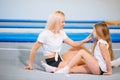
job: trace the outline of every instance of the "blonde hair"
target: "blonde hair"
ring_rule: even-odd
[[[60,25],[59,25],[63,17],[65,17],[65,14],[61,11],[56,11],[52,13],[49,18],[47,22],[46,29],[50,30],[54,30],[54,33],[59,33],[60,31]]]
[[[108,26],[104,23],[98,23],[94,25],[95,31],[96,29],[96,34],[102,39],[106,41],[107,41],[108,45],[109,43],[109,48],[108,48],[111,60],[115,59],[114,58],[112,47],[111,39],[110,38],[110,34]],[[93,46],[92,53],[94,51],[97,41],[97,39],[94,43],[94,48]]]

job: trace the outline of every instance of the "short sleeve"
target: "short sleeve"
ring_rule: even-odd
[[[38,41],[42,43],[45,43],[47,35],[47,31],[45,30],[41,32],[38,37],[37,40]]]
[[[100,43],[107,45],[107,49],[109,47],[108,43],[104,40],[101,39],[97,42]]]
[[[69,37],[67,35],[62,29],[61,32],[63,40]]]

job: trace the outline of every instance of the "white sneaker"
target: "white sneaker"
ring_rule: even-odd
[[[57,68],[58,67],[54,67],[49,65],[42,61],[41,60],[41,65],[45,68],[46,72],[55,72]]]

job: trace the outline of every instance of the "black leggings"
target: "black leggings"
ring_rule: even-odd
[[[54,67],[58,67],[59,64],[62,60],[60,56],[58,54],[58,61],[55,61],[55,57],[47,59],[46,60],[47,64]]]

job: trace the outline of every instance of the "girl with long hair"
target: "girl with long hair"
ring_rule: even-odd
[[[88,52],[87,52],[83,49],[79,50],[79,51],[71,60],[65,67],[56,71],[55,73],[81,73],[96,74],[101,75],[105,74],[108,75],[112,74],[112,71],[111,62],[114,58],[112,47],[112,43],[111,42],[109,30],[108,26],[104,23],[98,23],[94,25],[93,33],[95,40],[94,45],[92,51],[93,55],[88,54]],[[82,60],[83,58],[85,63],[84,65],[74,66],[75,65]]]

